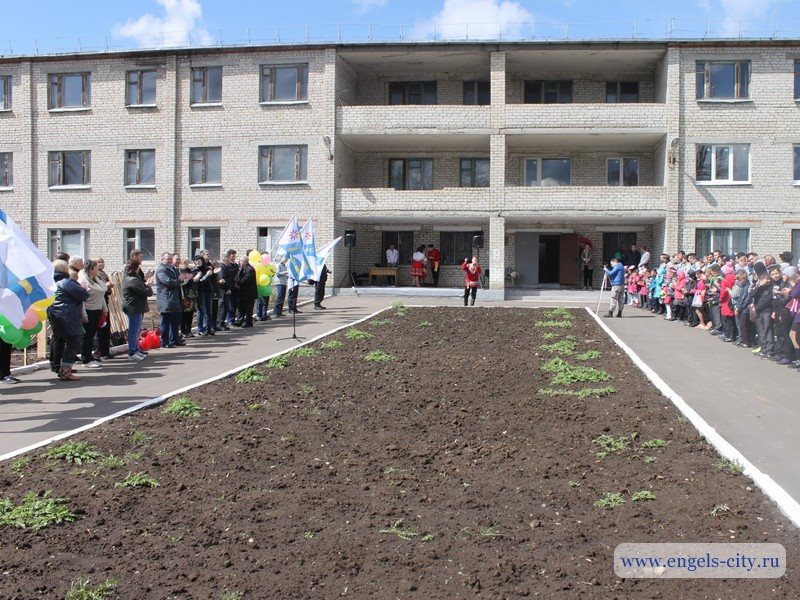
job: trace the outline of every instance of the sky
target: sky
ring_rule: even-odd
[[[388,39],[443,39],[528,38],[551,39],[567,35],[572,39],[602,38],[663,37],[671,31],[675,37],[701,37],[707,29],[711,37],[737,36],[743,19],[743,37],[770,37],[775,30],[777,18],[781,37],[800,37],[800,0],[678,0],[666,1],[621,0],[329,0],[109,0],[0,0],[0,5],[13,5],[13,10],[3,10],[3,32],[0,41],[0,54],[24,54],[123,47],[183,46],[252,41],[303,41],[307,34],[312,41],[334,41],[340,34],[346,42]]]

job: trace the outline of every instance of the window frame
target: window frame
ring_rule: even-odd
[[[67,189],[89,189],[91,186],[91,150],[76,150],[72,151],[48,151],[48,189],[52,190]],[[77,154],[81,153],[82,179],[82,183],[64,183],[66,166],[67,162],[66,157],[67,154]],[[53,182],[52,177],[54,164],[58,165],[57,181]]]
[[[131,250],[135,248],[142,250],[143,258],[143,262],[150,263],[155,263],[157,260],[156,254],[155,231],[155,227],[127,227],[123,229],[123,234],[125,253],[123,257],[123,263],[129,260]],[[153,232],[153,246],[151,254],[151,258],[144,258],[148,254],[141,241],[141,233],[146,230]]]
[[[794,59],[794,100],[800,102],[800,59]]]
[[[750,93],[751,75],[751,60],[696,60],[695,65],[695,76],[696,100],[700,102],[744,102],[751,101]],[[713,83],[711,73],[711,65],[727,65],[734,64],[734,96],[711,96]],[[745,79],[743,79],[743,65],[747,65]],[[743,86],[746,91],[746,95],[742,95]]]
[[[12,91],[13,87],[12,83],[13,77],[12,75],[0,75],[0,91],[2,91],[2,100],[0,103],[0,112],[12,111],[13,106]]]
[[[190,106],[194,107],[211,106],[221,106],[223,97],[223,65],[211,65],[205,66],[191,67],[190,84]],[[210,69],[218,69],[220,74],[219,77],[220,82],[219,99],[209,99],[209,93],[208,74]],[[195,83],[201,83],[202,87],[202,99],[196,99],[194,93],[195,87]],[[198,73],[202,75],[198,80],[197,76]]]
[[[125,151],[125,160],[124,187],[129,188],[156,188],[155,163],[155,149],[132,149]],[[141,154],[145,152],[152,153],[153,157],[153,179],[150,183],[142,181]],[[135,158],[135,182],[129,181],[129,168],[132,163],[132,158]]]
[[[442,260],[441,264],[445,266],[459,266],[463,259],[474,254],[474,250],[472,247],[472,241],[475,235],[484,235],[482,230],[467,231],[463,230],[439,230],[439,247]],[[450,242],[445,240],[445,236],[453,235],[453,242],[451,249]],[[464,244],[467,248],[467,252],[459,254],[458,250],[464,250]],[[458,237],[462,237],[460,249],[458,242]],[[452,249],[453,256],[448,256]]]
[[[623,81],[606,81],[606,103],[611,104],[641,103],[640,81]],[[636,100],[622,100],[623,95],[622,88],[623,85],[628,85],[631,84],[636,84]],[[615,86],[614,95],[615,100],[609,100],[609,86],[613,86]]]
[[[695,250],[698,256],[707,254],[715,250],[720,250],[726,255],[741,251],[746,253],[750,251],[751,239],[751,228],[747,227],[719,228],[697,227],[694,232],[695,234]],[[747,231],[747,242],[745,248],[733,248],[733,231]],[[709,232],[709,247],[706,248],[700,244],[700,232]],[[730,239],[723,242],[718,238],[718,232],[724,232]]]
[[[85,111],[91,109],[91,71],[86,72],[75,72],[53,73],[48,74],[48,110],[51,112],[68,111]],[[81,76],[81,105],[64,105],[64,77],[70,77]]]
[[[426,191],[433,190],[435,174],[434,173],[434,159],[426,157],[406,157],[404,158],[389,158],[388,162],[389,170],[389,174],[388,187],[397,191]],[[417,188],[409,188],[409,175],[410,167],[408,163],[412,161],[420,161],[420,180],[423,187]],[[403,166],[403,188],[398,188],[393,185],[392,166],[394,162],[402,162]],[[424,176],[426,171],[425,165],[430,163],[430,183],[429,188],[425,186]]]
[[[210,260],[219,260],[221,252],[221,242],[222,238],[221,233],[221,227],[203,226],[187,227],[188,239],[188,244],[189,256],[194,256],[198,250],[208,250],[210,255]],[[220,247],[217,250],[217,256],[215,257],[207,242],[207,232],[211,230],[217,230],[219,237],[219,243]],[[199,232],[195,237],[194,232],[195,230]],[[197,242],[197,247],[194,247],[194,242]]]
[[[308,144],[273,144],[271,145],[260,145],[258,148],[258,184],[262,186],[278,185],[299,185],[308,184]],[[291,180],[273,180],[274,152],[276,148],[295,148],[295,179]],[[266,168],[262,161],[266,160]],[[265,178],[265,169],[267,177]]]
[[[523,81],[523,104],[570,104],[574,103],[574,80],[570,79],[534,79]],[[557,97],[555,101],[545,101],[547,84],[557,84]],[[569,100],[562,100],[563,87],[567,83],[569,87]],[[539,89],[536,98],[532,101],[528,100],[533,96],[533,87],[538,85]]]
[[[491,84],[490,80],[465,80],[462,84],[462,103],[466,106],[486,106],[491,104]],[[485,84],[486,102],[480,102],[481,88]],[[474,97],[474,102],[467,102],[468,88],[473,88],[468,92]]]
[[[0,152],[0,190],[7,191],[13,190],[13,152]]]
[[[793,186],[800,186],[800,178],[797,176],[800,175],[800,144],[793,144]]]
[[[734,143],[728,143],[724,144],[695,144],[696,149],[695,156],[695,182],[699,185],[752,185],[751,163],[752,159],[752,154],[750,151],[750,144]],[[747,180],[737,180],[733,179],[734,175],[735,161],[735,154],[734,149],[737,147],[747,147]],[[728,167],[729,179],[717,179],[717,148],[728,148]],[[710,166],[710,179],[699,179],[700,150],[703,146],[710,148],[711,161]]]
[[[523,179],[524,187],[566,187],[572,185],[572,161],[571,157],[564,156],[560,157],[547,156],[543,157],[532,156],[523,158]],[[558,186],[548,185],[542,186],[541,180],[542,164],[546,160],[557,160],[561,161],[565,160],[569,162],[569,182],[565,185],[558,184]],[[529,161],[537,161],[537,170],[535,183],[531,185],[527,185],[528,175]]]
[[[395,106],[429,106],[438,105],[438,82],[435,80],[420,80],[418,81],[390,81],[388,84],[388,105]],[[399,103],[392,102],[393,96],[393,88],[397,88],[402,86],[403,102]],[[420,86],[419,94],[420,98],[420,102],[411,102],[412,93],[411,86],[416,86]],[[430,94],[431,90],[425,91],[426,85],[432,85],[433,102],[424,102],[426,94]]]
[[[389,244],[394,244],[399,253],[398,258],[398,266],[411,265],[411,259],[416,247],[414,243],[414,231],[407,229],[381,229],[381,241],[379,262],[381,266],[387,266],[386,252],[389,248]],[[407,245],[401,242],[405,236]]]
[[[189,149],[189,182],[190,188],[215,187],[222,187],[222,146],[209,146],[207,147],[193,147]],[[219,150],[220,161],[219,169],[220,177],[219,181],[208,181],[208,150]],[[193,167],[196,162],[201,162],[201,181],[193,182]],[[201,159],[194,158],[196,152],[201,153]]]
[[[48,238],[48,248],[50,252],[50,256],[55,256],[56,253],[64,251],[61,242],[63,236],[63,232],[72,232],[76,231],[80,232],[82,252],[81,256],[87,259],[89,255],[90,229],[78,227],[73,228],[67,227],[60,227],[58,228],[47,228]]]
[[[125,86],[125,108],[144,108],[157,106],[157,80],[158,78],[156,69],[135,69],[126,71]],[[143,76],[146,74],[151,74],[155,77],[154,86],[154,95],[153,102],[143,102]],[[136,85],[136,101],[131,103],[131,86]],[[131,75],[136,75],[137,79],[135,84],[131,82]]]
[[[800,254],[800,228],[794,228],[790,230],[790,247],[795,261],[797,261]]]
[[[259,78],[259,103],[262,105],[279,104],[295,104],[308,103],[308,93],[309,67],[308,63],[289,63],[285,64],[264,64],[260,65]],[[295,98],[286,100],[275,99],[275,73],[277,69],[292,68],[293,66],[296,70],[295,79]],[[265,78],[267,79],[265,91]],[[264,73],[268,70],[268,74]]]
[[[490,187],[490,173],[486,185],[477,185],[477,161],[484,161],[490,169],[490,157],[461,157],[459,160],[459,186],[463,188],[486,188]],[[464,185],[463,177],[466,171],[469,175],[469,185]],[[465,162],[469,162],[470,166],[465,171],[464,164]]]
[[[284,228],[280,226],[258,226],[256,229],[256,247],[260,253],[272,253],[273,249],[277,246],[278,240]],[[262,240],[266,240],[268,247],[267,247],[262,244]],[[266,236],[261,234],[266,230]],[[275,233],[275,237],[273,241],[273,233]]]
[[[641,163],[639,157],[627,156],[613,156],[611,157],[607,157],[606,162],[607,167],[606,172],[606,185],[614,187],[638,187],[640,184],[640,169]],[[625,165],[626,161],[636,161],[636,183],[632,184],[625,184]],[[618,160],[620,165],[618,182],[614,183],[609,183],[609,170],[610,162],[614,160]]]

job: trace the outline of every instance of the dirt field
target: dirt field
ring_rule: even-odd
[[[77,438],[128,463],[96,462],[80,465],[44,458],[44,449],[33,453],[28,464],[0,463],[0,496],[19,502],[31,491],[67,498],[77,521],[38,530],[0,527],[0,599],[64,598],[71,581],[116,579],[119,599],[188,599],[249,598],[646,598],[799,598],[797,531],[747,478],[714,466],[719,457],[582,310],[569,319],[532,309],[438,308],[388,312],[358,327],[374,337],[354,341],[343,331],[327,339],[343,343],[316,356],[292,356],[286,369],[259,367],[268,381],[241,383],[229,379],[199,388],[187,395],[205,410],[196,418],[163,414],[160,407],[114,421]],[[788,575],[776,580],[620,580],[613,573],[612,554],[618,542],[776,542],[787,546]],[[594,367],[593,382],[553,383],[569,369],[551,361],[560,356],[567,364]],[[115,487],[131,472],[145,472],[159,487]],[[619,493],[626,503],[612,509],[593,505],[611,491]],[[597,437],[613,436],[621,448],[604,456]],[[364,357],[377,349],[393,356],[389,361],[369,362]],[[648,490],[656,498],[634,502],[634,494]]]

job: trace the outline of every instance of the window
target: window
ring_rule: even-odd
[[[525,186],[566,186],[571,184],[571,159],[565,158],[530,158],[525,160]]]
[[[91,182],[91,151],[68,151],[64,152],[49,152],[49,187],[72,186],[88,186]]]
[[[490,181],[490,163],[488,158],[462,158],[460,161],[460,183],[461,187],[489,187]]]
[[[490,105],[490,81],[463,81],[463,105]]]
[[[49,77],[49,109],[78,108],[88,108],[91,104],[91,73],[73,73],[71,74],[51,74]]]
[[[422,82],[389,82],[389,105],[433,105],[437,104],[437,85],[436,81],[426,81]]]
[[[731,145],[697,145],[696,170],[696,179],[700,182],[749,182],[750,178],[749,171],[749,144],[733,144]]]
[[[793,255],[795,261],[797,261],[800,256],[800,229],[791,229],[791,251]]]
[[[440,249],[443,265],[460,265],[465,258],[471,257],[474,253],[472,245],[474,236],[478,235],[482,235],[482,231],[442,231],[440,234]]]
[[[151,228],[128,228],[124,230],[125,232],[125,253],[123,257],[123,262],[126,262],[130,256],[130,252],[134,249],[141,249],[143,261],[155,261],[155,229]]]
[[[433,159],[425,158],[408,158],[404,159],[389,159],[389,186],[397,190],[428,190],[433,189]]]
[[[413,237],[414,231],[382,231],[382,238],[380,252],[379,263],[383,266],[387,266],[386,253],[390,245],[394,245],[399,254],[398,264],[403,265],[410,264],[412,255],[415,250]]]
[[[208,250],[211,260],[219,260],[220,252],[221,229],[217,228],[189,228],[189,256],[194,257],[199,250]]]
[[[800,100],[800,60],[794,60],[794,97],[796,100]]]
[[[156,105],[156,70],[135,70],[127,72],[126,81],[126,106],[152,106]]]
[[[155,185],[155,150],[126,150],[125,181],[125,186],[150,185]]]
[[[750,65],[749,61],[723,62],[719,61],[711,62],[697,61],[696,66],[696,99],[749,99],[749,81]]]
[[[617,186],[639,186],[639,158],[624,157],[626,158],[611,158],[607,159],[607,181],[608,185]]]
[[[800,146],[795,145],[793,149],[793,181],[795,185],[800,185]]]
[[[619,254],[620,258],[625,255],[630,251],[632,245],[637,243],[636,236],[636,232],[603,232],[603,247],[602,258],[604,263],[608,263],[611,258]]]
[[[272,253],[276,246],[279,238],[284,229],[280,227],[259,227],[257,231],[257,249],[262,254],[266,252]]]
[[[198,67],[192,68],[192,78],[190,104],[216,104],[222,102],[222,66],[215,67]]]
[[[695,229],[695,251],[698,256],[704,256],[716,250],[720,250],[725,255],[730,255],[739,252],[749,252],[749,229]]]
[[[5,110],[11,110],[12,106],[12,76],[0,76],[0,111]]]
[[[631,82],[606,82],[606,103],[639,103],[639,82],[633,81]]]
[[[265,103],[272,102],[303,101],[307,100],[308,74],[308,65],[303,63],[298,65],[261,65],[260,102]]]
[[[64,252],[72,256],[80,256],[85,258],[89,256],[89,229],[49,229],[49,249],[51,257],[60,252]]]
[[[13,153],[0,153],[0,188],[11,188],[13,185]]]
[[[221,147],[210,147],[208,148],[192,148],[190,151],[190,185],[221,185]]]
[[[571,103],[573,83],[571,80],[536,80],[524,82],[524,102],[538,104],[542,103],[546,104],[555,103]]]
[[[307,159],[308,147],[304,145],[284,145],[279,146],[259,146],[259,183],[263,184],[270,183],[303,183],[307,181]]]

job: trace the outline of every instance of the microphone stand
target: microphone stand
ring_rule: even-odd
[[[289,337],[277,338],[277,341],[281,341],[289,339],[298,340],[302,340],[306,339],[305,337],[297,336],[296,327],[297,302],[299,295],[299,284],[298,287],[297,294],[295,298],[295,306],[293,311],[292,309],[292,335]],[[290,279],[292,283],[296,283],[294,279]],[[295,287],[293,284],[292,289]]]

